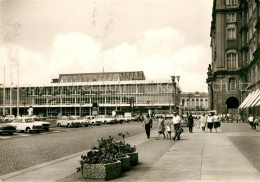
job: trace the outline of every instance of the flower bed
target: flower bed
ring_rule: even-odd
[[[98,147],[93,147],[92,150],[87,153],[87,155],[82,155],[80,162],[81,166],[77,170],[82,172],[82,176],[87,179],[93,179],[108,180],[116,178],[120,176],[122,171],[126,171],[130,169],[132,165],[138,165],[138,154],[135,146],[133,147],[129,144],[125,143],[124,139],[125,135],[120,132],[119,136],[122,136],[122,140],[118,142],[114,141],[113,137],[109,136],[109,139],[104,139],[98,140]],[[130,156],[126,155],[129,154]]]
[[[121,161],[121,171],[126,171],[130,170],[131,166],[131,161],[129,156],[125,156],[127,157],[118,158],[119,161]]]
[[[138,153],[136,152],[132,152],[134,153],[127,153],[127,154],[130,158],[130,162],[131,166],[135,166],[138,165]]]
[[[109,180],[119,177],[121,174],[121,163],[122,162],[118,161],[117,162],[105,164],[83,164],[82,175],[84,178],[89,179]]]

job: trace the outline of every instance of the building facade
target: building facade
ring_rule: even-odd
[[[208,93],[204,92],[182,92],[180,96],[180,105],[182,105],[183,109],[183,111],[207,111],[209,109],[208,106]]]
[[[213,4],[211,28],[210,34],[211,38],[212,58],[212,62],[208,68],[208,76],[207,81],[209,92],[209,109],[213,110],[217,110],[218,113],[231,113],[236,115],[241,111],[237,110],[239,106],[251,91],[252,92],[260,87],[260,61],[259,63],[260,55],[260,18],[259,14],[260,10],[260,0],[214,0]]]
[[[46,116],[51,115],[80,115],[84,116],[93,114],[93,111],[98,111],[98,114],[112,115],[111,114],[113,110],[118,110],[132,112],[138,111],[143,112],[147,112],[148,109],[157,110],[165,110],[172,111],[175,105],[179,108],[179,97],[181,90],[178,84],[176,89],[171,81],[172,80],[159,82],[146,80],[143,72],[115,72],[72,74],[63,74],[59,76],[59,79],[54,79],[51,84],[43,85],[31,85],[16,87],[5,86],[5,106],[1,101],[1,108],[5,107],[6,114],[10,113],[16,114],[19,107],[19,115],[26,114],[29,107],[33,108],[35,114],[41,114]],[[3,99],[3,87],[0,93]],[[19,99],[16,98],[19,94]]]

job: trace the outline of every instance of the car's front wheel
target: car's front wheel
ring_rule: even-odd
[[[26,131],[27,133],[31,133],[31,129],[29,128],[27,128]]]
[[[13,135],[13,132],[9,132],[9,135]]]
[[[68,128],[72,126],[68,123],[67,126]]]
[[[61,127],[61,124],[59,123],[56,125],[59,127]]]

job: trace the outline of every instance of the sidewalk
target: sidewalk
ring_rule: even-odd
[[[260,175],[258,172],[237,149],[228,139],[223,133],[203,133],[194,127],[194,134],[187,133],[182,137],[181,141],[178,141],[151,169],[146,173],[137,181],[206,181],[244,181],[251,181],[260,182]]]
[[[145,134],[142,134],[125,139],[130,144],[139,146],[140,150],[150,156],[154,153],[161,152],[160,157],[155,158],[156,162],[148,166],[144,159],[144,155],[140,156],[140,160],[141,164],[129,172],[126,172],[122,178],[115,179],[114,181],[197,181],[249,181],[260,182],[260,175],[257,171],[228,139],[221,131],[218,133],[202,133],[202,131],[194,127],[194,133],[183,133],[180,141],[153,140],[157,133],[156,131],[152,131],[151,138],[150,140],[146,139]],[[67,157],[36,166],[0,177],[3,182],[10,181],[55,181],[64,178],[73,174],[79,165],[78,160],[80,159],[80,155],[86,154],[87,150]],[[145,166],[146,170],[140,172],[138,170]]]

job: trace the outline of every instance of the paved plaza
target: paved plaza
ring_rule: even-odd
[[[164,140],[162,137],[158,140],[154,140],[157,135],[157,131],[153,129],[150,141],[146,138],[144,133],[127,138],[126,142],[136,146],[139,153],[139,158],[140,164],[128,172],[126,172],[119,178],[111,181],[200,181],[252,181],[256,182],[260,180],[260,169],[253,165],[249,158],[240,151],[229,138],[234,136],[251,137],[259,138],[260,134],[251,130],[240,132],[225,132],[221,130],[216,133],[203,133],[201,130],[194,127],[194,133],[184,132],[180,141]],[[89,181],[82,178],[80,173],[76,173],[76,168],[81,155],[88,151],[85,151],[42,164],[2,176],[0,178],[4,181],[57,181],[61,182],[70,181]],[[247,127],[246,124],[241,123],[232,125],[235,126]],[[228,130],[232,124],[224,124]]]

